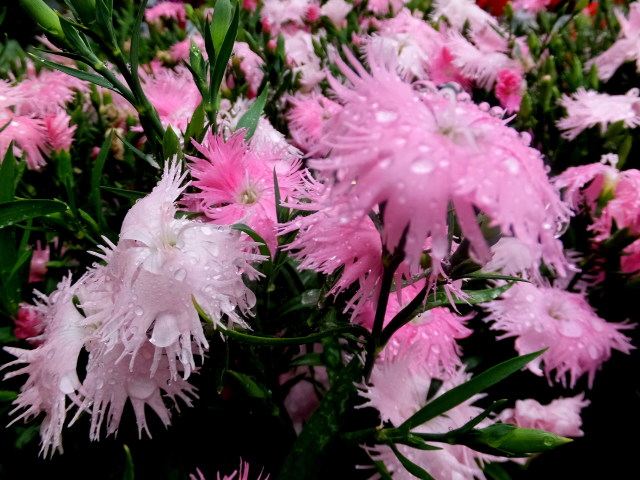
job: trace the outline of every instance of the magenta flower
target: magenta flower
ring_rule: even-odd
[[[184,29],[186,26],[187,14],[183,3],[167,1],[161,1],[152,7],[145,10],[145,21],[152,23],[156,23],[163,20],[172,19],[176,21],[180,27]]]
[[[497,79],[497,83],[495,87],[495,94],[498,99],[507,112],[511,113],[519,111],[520,105],[524,91],[525,84],[521,74],[519,72],[512,70],[501,70],[498,74]]]
[[[246,223],[264,238],[273,254],[277,246],[276,233],[277,217],[273,176],[275,168],[281,199],[292,197],[301,180],[300,165],[299,161],[290,162],[268,151],[255,149],[246,145],[243,138],[244,130],[233,135],[225,141],[222,136],[208,133],[202,144],[193,143],[205,158],[189,157],[192,162],[189,166],[193,179],[193,185],[200,191],[184,195],[185,201],[194,204],[196,210],[204,213],[213,223],[225,225],[236,223]]]
[[[76,129],[76,125],[70,125],[71,117],[64,111],[60,110],[57,113],[48,115],[44,118],[44,124],[47,131],[48,139],[48,143],[52,151],[69,151],[72,143],[73,143],[73,136]]]
[[[521,355],[547,348],[548,350],[535,360],[528,364],[528,370],[540,376],[543,372],[550,381],[554,371],[554,380],[566,385],[566,377],[569,376],[569,385],[572,389],[580,377],[587,373],[589,386],[592,386],[596,371],[600,369],[603,363],[610,358],[613,349],[627,354],[634,348],[630,343],[630,339],[620,332],[635,325],[609,323],[596,314],[582,295],[550,287],[536,287],[532,284],[518,283],[506,292],[501,299],[495,300],[485,305],[490,314],[486,321],[493,322],[490,328],[506,332],[499,338],[515,337],[515,349]]]

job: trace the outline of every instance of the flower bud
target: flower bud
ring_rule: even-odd
[[[64,38],[59,18],[53,10],[42,0],[19,0],[22,7],[32,18],[38,25],[49,33],[60,38]]]
[[[475,449],[476,448],[482,451],[483,446],[509,456],[525,456],[528,454],[546,451],[570,442],[573,440],[546,431],[530,428],[520,428],[510,424],[504,424],[498,423],[482,429],[473,431],[469,434],[471,442],[465,444]]]

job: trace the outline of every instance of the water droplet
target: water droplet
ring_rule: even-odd
[[[375,116],[377,121],[381,123],[388,123],[393,121],[397,119],[398,116],[396,112],[390,111],[378,111],[380,112],[376,112]]]
[[[176,270],[174,274],[174,278],[179,281],[183,281],[186,277],[187,276],[187,272],[186,270],[181,268],[181,269]]]
[[[54,358],[55,354],[55,349],[52,348],[47,352],[46,357],[47,360],[51,360]]]
[[[151,378],[141,375],[130,377],[127,380],[127,390],[130,396],[135,398],[144,400],[150,397],[156,390],[156,386]]]
[[[311,289],[313,290],[308,290],[304,292],[301,296],[301,304],[306,305],[310,305],[315,304],[318,302],[320,294],[320,290],[316,289]]]
[[[140,306],[139,305],[134,308],[134,313],[138,316],[142,316],[144,313],[144,309]]]
[[[96,389],[98,390],[102,389],[104,385],[104,381],[101,379],[97,379],[96,382]]]
[[[600,356],[597,348],[593,345],[589,345],[587,349],[587,351],[592,360],[596,360],[600,358]]]
[[[530,303],[534,302],[535,298],[533,294],[527,294],[525,298],[527,302],[531,302]]]
[[[577,323],[573,321],[561,321],[558,328],[560,333],[564,336],[572,338],[578,338],[582,336],[583,330],[581,326]]]
[[[412,163],[410,168],[413,173],[420,174],[425,174],[429,173],[433,171],[434,167],[433,163],[429,160],[425,159],[421,159]]]
[[[174,343],[179,338],[180,334],[178,327],[178,323],[177,319],[173,313],[167,312],[166,311],[159,314],[156,318],[150,342],[158,347],[166,347]]]
[[[58,384],[60,391],[66,394],[71,394],[76,390],[75,386],[79,383],[75,372],[71,372],[63,375]]]
[[[504,161],[505,167],[506,165],[508,171],[514,175],[518,173],[520,168],[518,161],[514,158],[510,157],[505,160]]]

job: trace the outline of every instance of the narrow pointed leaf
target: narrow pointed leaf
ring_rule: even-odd
[[[30,200],[19,200],[0,203],[0,228],[2,228],[22,222],[22,221],[48,215],[53,213],[65,211],[68,207],[66,204],[57,200],[32,199]]]
[[[127,199],[136,200],[143,197],[147,195],[148,193],[138,191],[119,188],[113,187],[101,186],[100,189],[110,192]]]
[[[239,120],[237,124],[236,131],[242,128],[246,129],[245,141],[249,141],[254,134],[266,103],[268,95],[268,83],[253,104]]]
[[[224,41],[227,32],[230,26],[230,23],[232,11],[232,6],[230,0],[216,0],[215,7],[210,28],[211,28],[211,35],[214,47],[216,52],[220,52],[221,47]]]
[[[211,64],[212,71],[210,89],[210,103],[214,105],[217,101],[219,91],[223,76],[232,53],[238,29],[239,21],[239,8],[236,6],[232,20],[227,31],[223,42],[215,59],[215,63]]]
[[[62,72],[79,79],[118,92],[114,85],[102,77],[98,75],[72,68],[32,55],[35,61],[43,64],[51,68],[56,69]]]
[[[252,239],[260,244],[258,247],[260,254],[265,256],[271,259],[271,254],[270,250],[265,241],[260,235],[248,226],[244,224],[239,223],[231,225],[231,228],[242,232],[250,236]]]
[[[400,452],[395,444],[391,443],[390,447],[400,462],[407,471],[419,479],[424,480],[435,480],[428,472],[419,466],[414,463],[406,457]]]
[[[519,370],[543,353],[545,350],[540,351],[510,359],[491,368],[472,378],[467,382],[446,392],[442,395],[437,397],[404,422],[399,428],[410,430],[421,425],[453,408],[511,375]]]
[[[138,70],[139,60],[139,45],[141,24],[144,14],[146,8],[147,0],[143,0],[140,5],[133,27],[132,32],[130,52],[130,67],[131,73],[134,83],[139,84],[139,74]]]
[[[4,159],[0,165],[0,202],[6,202],[14,200],[15,190],[15,183],[16,161],[13,152],[13,142],[10,142],[6,153]]]

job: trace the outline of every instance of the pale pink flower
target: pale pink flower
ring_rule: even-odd
[[[344,0],[329,0],[323,4],[320,10],[321,15],[326,17],[330,19],[336,26],[341,26],[343,22],[346,18],[349,13],[353,8],[352,4],[347,2]]]
[[[597,68],[599,78],[606,81],[610,79],[619,67],[624,63],[628,61],[636,61],[636,70],[640,70],[640,2],[634,2],[630,4],[629,15],[627,19],[620,11],[616,10],[615,13],[621,28],[617,41],[608,49],[587,62],[584,67],[588,71],[594,64]]]
[[[394,13],[399,11],[409,0],[368,0],[367,3],[367,9],[372,12],[379,15],[386,15],[390,13]]]
[[[581,210],[584,204],[587,212],[595,217],[593,224],[590,228],[597,233],[595,240],[599,242],[608,238],[614,225],[619,229],[628,228],[632,234],[640,235],[640,171],[633,169],[621,171],[614,167],[617,162],[617,155],[604,155],[600,163],[592,164],[569,168],[554,180],[558,187],[566,189],[565,195],[570,205],[576,210]],[[602,195],[609,197],[606,203],[601,209],[600,214],[596,217],[598,198]]]
[[[434,11],[431,14],[431,20],[438,21],[441,17],[445,17],[448,23],[456,30],[461,31],[466,21],[468,21],[472,28],[481,26],[490,25],[497,26],[497,20],[491,15],[476,4],[474,0],[435,0],[432,6]]]
[[[512,6],[515,11],[524,10],[530,13],[534,14],[544,10],[550,5],[552,0],[512,0]]]
[[[561,245],[556,238],[556,225],[568,218],[570,212],[548,180],[540,153],[528,146],[529,138],[506,126],[499,108],[490,115],[488,105],[478,106],[447,88],[439,91],[426,88],[421,91],[404,82],[395,69],[373,64],[371,75],[351,57],[356,73],[336,59],[352,86],[345,86],[331,78],[331,84],[343,108],[327,126],[317,148],[319,152],[331,151],[329,157],[308,162],[332,187],[327,201],[340,211],[334,215],[355,221],[362,218],[377,206],[384,205],[382,239],[388,251],[394,251],[406,229],[405,255],[409,266],[417,266],[427,237],[431,238],[430,253],[437,273],[442,261],[450,254],[446,216],[450,203],[454,206],[464,236],[470,241],[472,254],[479,263],[490,260],[490,251],[477,222],[475,208],[487,214],[506,236],[514,236],[527,245],[541,245],[547,263],[562,272],[565,265]]]
[[[44,124],[47,131],[48,143],[52,151],[69,151],[74,139],[73,136],[77,126],[75,125],[70,125],[71,118],[65,111],[61,110],[56,113],[47,115],[44,119]]]
[[[263,79],[264,75],[262,68],[264,62],[260,56],[253,52],[247,43],[243,42],[235,42],[233,51],[234,51],[235,58],[239,58],[240,60],[239,66],[244,74],[246,82],[249,86],[248,96],[252,97],[256,96],[258,92],[258,89]]]
[[[180,27],[184,29],[186,26],[187,17],[184,3],[167,1],[163,1],[158,3],[154,6],[145,10],[145,21],[150,23],[159,22],[162,20],[173,19],[177,22]]]
[[[469,41],[461,34],[455,31],[450,31],[446,45],[454,58],[453,62],[465,78],[472,81],[485,90],[490,90],[496,82],[501,71],[508,70],[515,72],[521,71],[522,67],[518,61],[511,58],[507,53],[507,46],[499,35],[489,27],[474,30],[473,43]]]
[[[322,67],[320,60],[316,54],[313,45],[313,34],[301,30],[297,30],[292,33],[288,32],[283,32],[285,43],[285,50],[289,66],[292,67],[294,74],[299,74],[299,81],[302,91],[309,91],[319,83],[326,77],[326,73]]]
[[[332,119],[335,114],[341,109],[341,105],[318,93],[313,92],[307,95],[299,94],[295,96],[290,96],[288,99],[292,106],[286,115],[289,122],[289,129],[291,137],[297,146],[306,151],[311,150],[318,142],[321,137],[325,124]]]
[[[577,92],[569,96],[564,94],[558,103],[566,109],[568,115],[558,121],[557,125],[563,132],[563,137],[571,140],[577,137],[582,131],[600,125],[600,134],[603,134],[609,124],[622,121],[627,128],[634,128],[640,125],[640,101],[638,89],[633,89],[624,95],[611,95],[581,88]]]
[[[195,388],[180,377],[174,378],[170,364],[172,358],[164,355],[158,360],[152,343],[146,341],[136,353],[135,358],[125,352],[125,347],[121,345],[107,351],[102,350],[99,339],[93,339],[84,346],[89,353],[86,377],[79,390],[79,395],[75,402],[78,406],[78,411],[71,424],[85,411],[91,411],[90,440],[100,440],[102,423],[106,420],[106,435],[117,434],[124,409],[128,400],[132,405],[140,436],[144,430],[150,438],[145,411],[148,406],[154,411],[166,428],[170,423],[170,412],[165,400],[170,400],[172,405],[178,410],[178,398],[188,406],[192,406],[191,397],[196,397]]]
[[[308,6],[305,13],[304,18],[306,22],[311,23],[315,23],[320,19],[322,15],[319,3],[312,2]]]
[[[27,373],[28,378],[23,386],[17,399],[13,402],[15,406],[13,413],[23,410],[10,424],[22,419],[27,420],[44,413],[40,429],[41,445],[41,453],[45,456],[57,450],[62,452],[61,435],[68,407],[66,399],[68,395],[73,395],[81,386],[76,372],[79,354],[92,329],[83,325],[84,318],[78,311],[73,302],[73,296],[78,285],[71,285],[71,278],[67,277],[58,285],[58,289],[48,296],[40,294],[40,300],[33,309],[40,318],[44,328],[43,341],[36,349],[28,350],[5,346],[6,351],[18,358],[2,367],[5,368],[21,364],[27,364],[21,368],[7,373],[4,378],[7,379]]]
[[[156,109],[162,123],[165,128],[170,126],[176,130],[184,132],[195,110],[201,102],[201,95],[195,84],[191,74],[185,67],[178,67],[174,70],[163,68],[155,71],[153,75],[144,77],[143,89],[149,100]]]
[[[518,283],[513,286],[499,299],[484,305],[491,314],[485,321],[493,322],[490,328],[506,332],[500,338],[516,337],[515,348],[520,355],[548,348],[541,356],[528,364],[527,368],[538,376],[544,373],[549,380],[555,371],[554,380],[566,386],[566,377],[568,373],[570,387],[574,388],[577,379],[587,373],[589,386],[592,386],[596,371],[600,369],[602,364],[610,358],[612,350],[617,350],[627,354],[634,348],[630,343],[630,339],[622,334],[620,330],[631,329],[634,325],[610,323],[598,316],[593,310],[582,295],[550,287],[536,287],[532,284]]]
[[[519,111],[520,104],[525,90],[526,84],[520,72],[512,70],[501,70],[497,76],[497,82],[495,88],[495,94],[498,99],[507,112],[511,113]]]
[[[346,289],[357,281],[359,285],[358,291],[349,303],[348,308],[362,300],[366,300],[374,292],[382,274],[382,246],[379,234],[370,218],[366,217],[354,220],[336,215],[339,211],[327,208],[303,217],[299,217],[284,228],[281,232],[285,233],[299,229],[300,231],[293,242],[286,246],[285,249],[294,251],[293,256],[301,262],[298,268],[312,270],[326,274],[331,274],[342,268],[342,273],[328,294],[336,294]],[[313,210],[314,204],[305,207]],[[304,204],[299,207],[305,208]]]
[[[280,32],[285,25],[291,25],[297,27],[303,27],[306,13],[311,0],[264,0],[260,14],[263,25],[267,27],[267,31],[271,32],[275,37]]]
[[[369,395],[371,406],[380,409],[382,419],[388,419],[396,427],[424,405],[431,382],[431,377],[418,377],[411,374],[410,362],[398,360],[397,364],[392,363],[376,364],[371,377],[372,384],[362,395]],[[452,445],[437,443],[441,450],[421,450],[402,445],[397,445],[398,450],[411,461],[424,469],[437,480],[464,479],[485,479],[482,469],[483,462],[496,460],[495,458],[475,451],[461,445]],[[445,413],[411,430],[422,433],[443,433],[460,427],[481,413],[483,409],[471,405],[481,396],[477,395]],[[382,461],[394,479],[411,480],[415,478],[401,464],[388,446],[377,446],[366,449],[374,461]],[[469,376],[459,369],[454,377],[444,382],[437,396],[468,380]],[[488,426],[489,420],[480,423],[480,428]]]
[[[511,423],[522,428],[533,428],[550,432],[565,437],[581,437],[585,433],[579,428],[583,425],[580,413],[582,409],[588,406],[590,402],[584,399],[584,393],[568,398],[557,398],[547,405],[542,405],[536,399],[517,400],[514,409],[504,409],[499,416],[499,421],[503,423]]]
[[[267,151],[261,151],[247,146],[243,139],[245,131],[240,131],[226,140],[221,136],[208,133],[202,144],[193,143],[205,158],[189,157],[192,162],[190,167],[193,184],[199,192],[185,194],[185,201],[194,203],[197,210],[203,212],[213,223],[225,225],[236,223],[245,223],[255,230],[267,243],[273,254],[277,246],[276,233],[277,218],[273,174],[277,165],[278,185],[281,199],[291,197],[301,182],[299,162],[283,163],[279,157]]]
[[[249,480],[249,463],[240,459],[239,469],[234,471],[229,475],[224,475],[222,478],[220,472],[217,473],[217,480]],[[255,480],[268,480],[269,476],[268,474],[263,478],[263,472],[262,470]],[[201,478],[197,479],[192,475],[190,476],[191,480],[204,480],[202,473],[198,471]]]
[[[263,260],[261,256],[245,251],[246,244],[240,241],[238,232],[225,227],[175,217],[177,211],[175,202],[186,186],[178,162],[168,162],[161,180],[149,195],[137,201],[123,220],[119,244],[102,247],[103,253],[97,255],[108,263],[89,272],[85,288],[79,295],[82,307],[87,313],[87,323],[98,326],[95,335],[100,338],[105,353],[124,346],[120,358],[128,357],[129,368],[133,369],[140,351],[154,352],[150,371],[153,376],[164,360],[168,359],[171,378],[176,380],[179,368],[186,379],[195,368],[194,349],[201,357],[208,346],[202,324],[193,304],[194,299],[217,326],[223,328],[234,323],[246,324],[240,315],[250,315],[250,309],[255,303],[255,296],[243,283],[243,273],[254,279],[258,275],[249,262]]]

